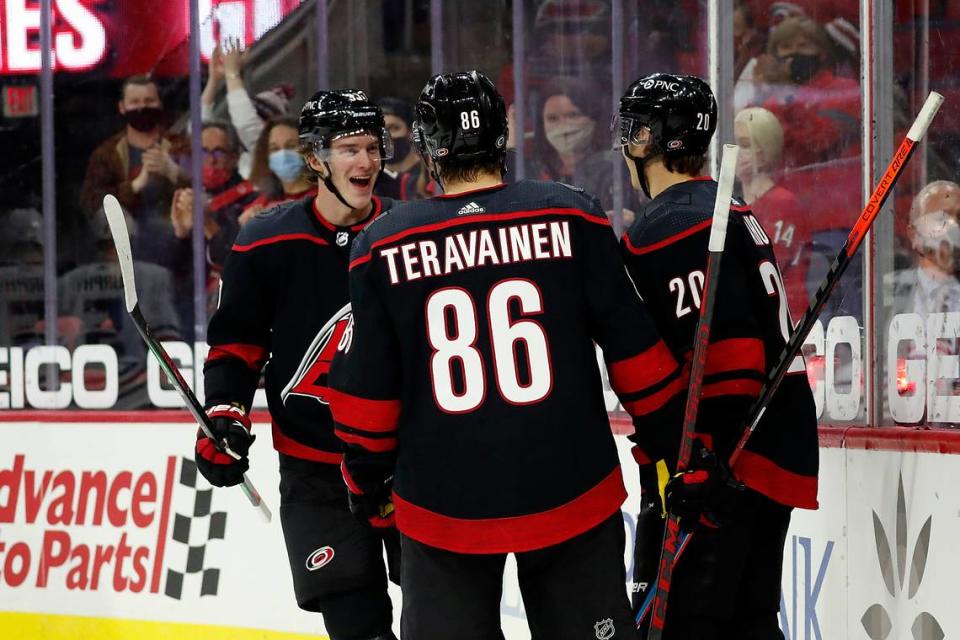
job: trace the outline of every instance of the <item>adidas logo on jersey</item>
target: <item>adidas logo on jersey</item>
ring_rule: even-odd
[[[458,210],[458,215],[465,215],[469,214],[482,213],[486,210],[475,202],[471,202]]]

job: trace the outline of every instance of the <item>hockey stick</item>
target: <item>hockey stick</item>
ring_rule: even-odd
[[[789,364],[799,353],[803,343],[813,326],[829,295],[838,283],[842,273],[846,269],[903,171],[915,148],[916,143],[922,139],[943,101],[942,95],[931,91],[917,117],[867,202],[845,243],[824,279],[810,305],[793,332],[773,369],[768,374],[767,379],[756,400],[747,413],[746,427],[731,456],[728,465],[732,468],[763,415],[789,368]],[[638,624],[646,616],[649,606],[649,597],[637,615]],[[691,533],[683,541],[675,559],[679,558],[690,539]]]
[[[705,273],[700,314],[696,329],[689,384],[685,406],[682,432],[676,472],[684,471],[690,462],[712,319],[725,240],[733,187],[738,146],[726,144],[723,148],[715,203],[708,246],[708,261]],[[665,528],[658,572],[652,606],[649,638],[657,640],[661,637],[674,564],[680,547],[680,533],[679,517],[670,513]],[[638,627],[642,624],[643,616],[639,615],[637,621]]]
[[[117,199],[109,194],[104,197],[103,205],[115,246],[120,267],[126,307],[138,331],[149,349],[154,355],[165,373],[206,436],[212,440],[218,450],[240,460],[240,456],[230,449],[225,441],[217,442],[213,434],[209,420],[197,398],[183,378],[176,364],[154,336],[139,308],[130,242],[123,211]],[[241,487],[253,506],[257,508],[264,519],[269,522],[272,516],[270,509],[245,473]]]
[[[944,97],[936,92],[931,92],[870,197],[806,311],[792,333],[775,366],[768,374],[767,379],[756,400],[747,413],[747,425],[729,460],[729,467],[733,467],[773,398],[788,370],[789,365],[800,352],[804,341],[813,327],[829,296],[839,281],[904,170],[916,147],[943,103]]]

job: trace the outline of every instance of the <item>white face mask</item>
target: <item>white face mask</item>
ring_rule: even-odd
[[[579,153],[588,148],[595,128],[595,123],[592,119],[583,125],[565,124],[557,126],[546,133],[546,137],[551,146],[559,153],[563,155]]]

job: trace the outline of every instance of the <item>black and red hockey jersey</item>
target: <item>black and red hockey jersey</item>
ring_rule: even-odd
[[[393,203],[374,197],[371,213],[365,220],[350,227],[336,227],[319,214],[312,196],[284,204],[254,217],[240,232],[224,266],[219,307],[211,319],[208,331],[209,354],[204,369],[206,406],[236,402],[248,410],[265,364],[265,388],[272,421],[274,446],[280,452],[300,458],[329,463],[340,463],[342,444],[333,434],[332,420],[326,396],[326,381],[331,361],[349,315],[348,276],[349,250],[355,237],[365,225]]]
[[[659,337],[625,270],[611,227],[596,199],[558,183],[521,182],[399,205],[365,229],[352,249],[350,283],[354,322],[330,371],[331,401],[338,436],[345,442],[344,478],[355,493],[374,490],[393,474],[396,523],[402,533],[428,545],[463,553],[517,552],[552,546],[592,528],[618,510],[626,495],[604,401],[594,342],[602,347],[615,389],[632,414],[652,419],[663,412],[680,412],[684,383],[679,366]]]
[[[747,207],[734,202],[731,213],[717,291],[696,430],[724,457],[728,457],[743,431],[746,411],[758,395],[768,369],[775,364],[793,326],[783,283],[768,235]],[[646,206],[621,242],[627,266],[663,337],[678,360],[690,360],[708,256],[707,247],[717,186],[709,177],[682,182],[665,190]],[[734,469],[738,477],[748,486],[778,502],[795,507],[817,508],[818,439],[815,407],[802,359],[797,357]],[[676,423],[673,450],[661,453],[674,465],[682,426]],[[644,433],[636,434],[639,445],[644,446]]]

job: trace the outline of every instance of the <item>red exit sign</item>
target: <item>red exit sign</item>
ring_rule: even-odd
[[[8,85],[3,87],[3,114],[5,118],[11,118],[32,117],[38,115],[37,89],[35,85]]]

